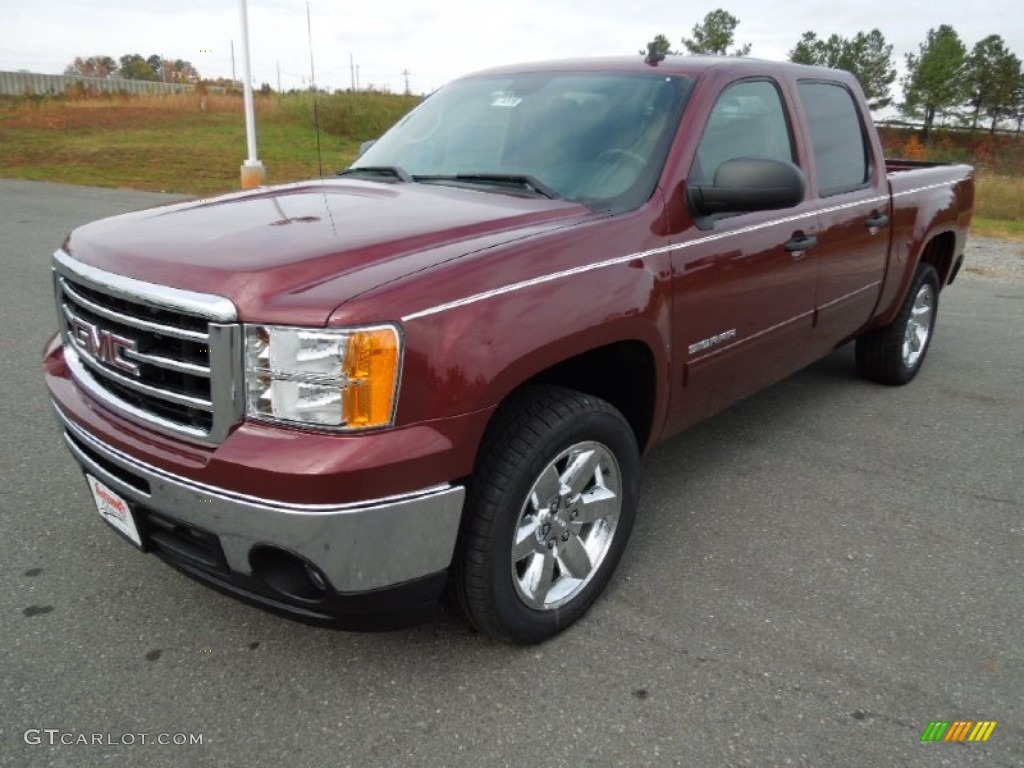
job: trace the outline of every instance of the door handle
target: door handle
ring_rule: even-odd
[[[801,232],[794,234],[792,238],[785,243],[785,248],[789,253],[802,256],[803,252],[817,245],[818,241],[817,237],[813,235],[807,235]]]
[[[885,214],[881,214],[874,212],[865,222],[866,227],[873,230],[877,230],[889,224],[889,216]]]

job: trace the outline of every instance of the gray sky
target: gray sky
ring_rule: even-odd
[[[878,27],[894,46],[898,63],[924,39],[928,29],[947,22],[956,29],[969,48],[986,34],[999,33],[1018,56],[1024,59],[1024,1],[993,0],[978,6],[959,0],[884,2],[880,0],[774,0],[736,0],[690,3],[643,0],[523,0],[489,3],[479,0],[396,0],[349,2],[342,0],[310,0],[317,83],[329,88],[350,86],[350,54],[358,65],[361,85],[403,90],[405,69],[413,92],[427,92],[462,74],[501,64],[574,56],[632,54],[657,33],[664,33],[676,45],[707,12],[721,6],[740,19],[736,43],[753,43],[752,56],[783,60],[804,30],[848,35]],[[232,76],[231,43],[234,39],[237,70],[241,78],[239,0],[176,0],[166,3],[131,0],[0,0],[0,69],[59,73],[77,55],[141,53],[190,60],[204,77]],[[276,86],[278,65],[284,89],[309,84],[309,53],[304,0],[248,0],[253,79]]]

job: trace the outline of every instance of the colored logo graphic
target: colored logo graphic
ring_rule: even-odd
[[[924,731],[921,737],[921,742],[935,742],[939,741],[954,742],[984,742],[988,740],[997,724],[997,721],[931,721]]]

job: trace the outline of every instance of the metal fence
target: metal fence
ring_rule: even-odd
[[[77,76],[54,75],[23,72],[12,72],[0,71],[0,95],[47,94],[63,94],[68,87],[74,84],[79,84],[85,88],[103,93],[164,94],[189,92],[195,88],[192,84],[169,83],[113,78],[94,78]]]

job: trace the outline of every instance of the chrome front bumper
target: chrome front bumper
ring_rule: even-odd
[[[271,547],[292,553],[319,570],[334,593],[362,593],[383,589],[445,571],[451,563],[466,490],[460,486],[438,486],[415,493],[352,504],[336,505],[301,505],[256,498],[192,482],[142,462],[100,441],[68,419],[54,402],[54,411],[64,430],[63,439],[81,466],[132,504],[166,518],[188,524],[217,537],[229,573],[253,578],[251,555],[255,547]]]

